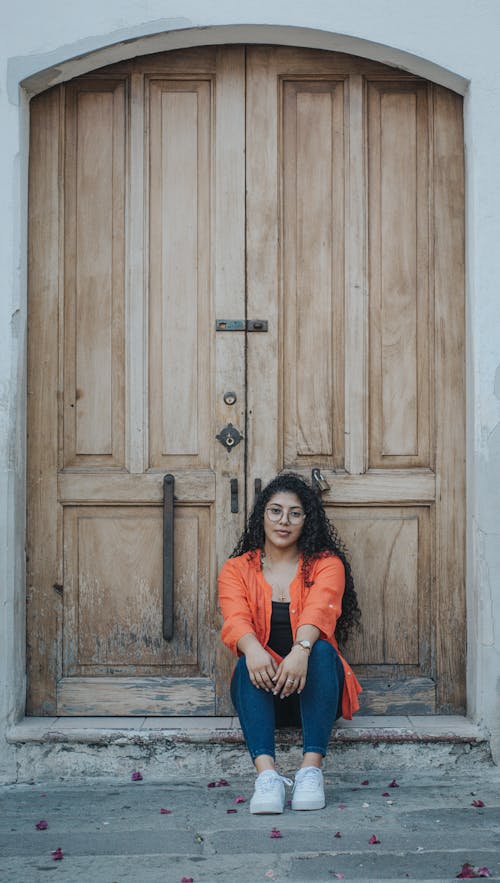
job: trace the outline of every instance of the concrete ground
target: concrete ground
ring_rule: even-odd
[[[250,883],[287,880],[327,883],[339,878],[348,881],[392,880],[454,881],[466,862],[475,870],[488,868],[492,879],[500,880],[500,769],[489,764],[434,770],[420,766],[416,763],[395,772],[396,787],[390,787],[394,777],[388,769],[334,774],[329,768],[327,775],[327,807],[323,811],[300,813],[289,810],[278,816],[250,816],[248,806],[253,784],[252,774],[227,777],[228,783],[209,788],[209,778],[149,782],[146,769],[142,780],[132,782],[133,769],[125,769],[120,777],[80,783],[9,785],[0,788],[0,883],[176,883],[193,878],[194,883]],[[55,861],[51,854],[60,847],[64,858]],[[44,831],[35,828],[42,819],[48,826]],[[273,827],[282,835],[271,837]],[[369,843],[374,834],[379,843]],[[474,799],[485,806],[473,806]]]

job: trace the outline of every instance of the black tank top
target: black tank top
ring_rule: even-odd
[[[270,634],[268,646],[284,658],[290,651],[293,643],[293,638],[290,619],[288,602],[273,602]],[[283,700],[278,697],[274,697],[275,717],[275,726],[278,728],[301,727],[299,696],[295,693]]]
[[[289,611],[289,602],[277,602],[273,601],[270,634],[268,644],[270,648],[283,657],[287,655],[290,651],[293,643],[293,639]]]

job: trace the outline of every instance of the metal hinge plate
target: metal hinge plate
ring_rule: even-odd
[[[236,331],[259,332],[268,332],[268,320],[250,319],[245,320],[223,319],[218,319],[216,322],[216,331]]]

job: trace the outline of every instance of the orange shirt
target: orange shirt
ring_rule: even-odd
[[[258,640],[279,663],[282,658],[268,647],[272,610],[272,589],[262,573],[259,551],[253,557],[248,553],[228,560],[221,569],[218,583],[220,604],[224,621],[221,634],[222,641],[233,653],[240,655],[237,645],[240,638],[249,633],[254,634]],[[321,637],[338,649],[334,634],[337,621],[341,613],[341,605],[345,582],[344,566],[339,558],[333,554],[314,560],[310,573],[311,586],[305,586],[300,558],[296,575],[290,585],[290,620],[294,641],[298,627],[307,624],[317,627]],[[345,674],[342,701],[342,716],[346,719],[351,719],[353,713],[359,709],[358,695],[362,688],[350,668],[339,652]]]

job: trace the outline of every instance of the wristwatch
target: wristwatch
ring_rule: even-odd
[[[301,647],[308,652],[310,652],[311,648],[311,643],[310,641],[306,639],[301,639],[303,640],[296,641],[293,646],[299,646]]]

